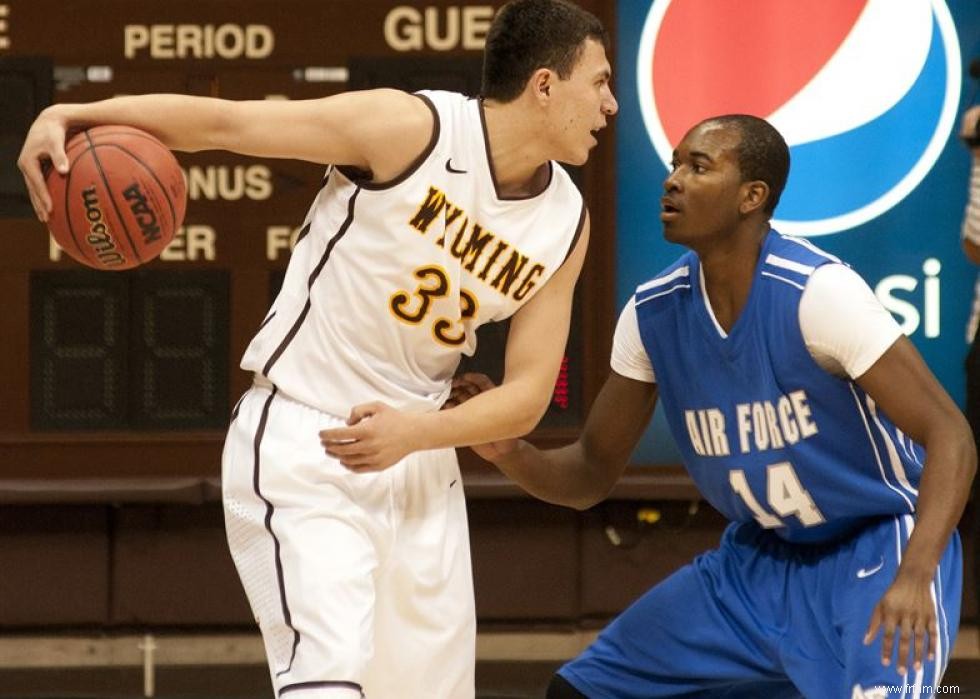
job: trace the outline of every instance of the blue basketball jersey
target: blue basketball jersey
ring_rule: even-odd
[[[653,365],[666,418],[692,478],[708,502],[733,521],[755,521],[787,540],[804,542],[833,540],[873,516],[914,513],[925,451],[894,425],[856,383],[830,375],[815,362],[805,345],[799,322],[799,302],[808,278],[820,265],[839,261],[806,241],[770,232],[764,241],[748,300],[727,338],[719,334],[700,285],[699,258],[690,251],[652,280],[638,287],[635,300],[641,339]]]

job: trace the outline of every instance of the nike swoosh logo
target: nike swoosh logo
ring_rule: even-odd
[[[883,568],[884,563],[883,558],[878,565],[872,568],[862,568],[857,571],[857,578],[861,579],[866,578],[876,573]]]
[[[451,164],[451,158],[446,161],[445,167],[448,172],[456,174],[464,174],[468,171],[459,169],[454,168]]]

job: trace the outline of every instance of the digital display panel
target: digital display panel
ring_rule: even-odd
[[[41,271],[31,275],[31,412],[33,429],[42,430],[221,428],[228,419],[228,273],[221,271],[173,271],[149,270],[123,274],[78,271]]]

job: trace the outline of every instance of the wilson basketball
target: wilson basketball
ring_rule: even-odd
[[[62,249],[78,262],[99,270],[122,270],[132,268],[154,259],[170,242],[183,219],[186,207],[186,183],[173,153],[155,137],[138,129],[124,126],[107,125],[90,128],[73,136],[65,146],[70,165],[68,173],[62,176],[52,166],[45,175],[54,207],[48,219],[49,230]]]

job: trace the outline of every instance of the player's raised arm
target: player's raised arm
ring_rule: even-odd
[[[171,149],[183,151],[220,150],[261,157],[300,159],[318,163],[351,165],[370,172],[376,181],[388,181],[403,172],[428,145],[435,119],[427,105],[417,97],[397,90],[381,89],[346,93],[315,100],[272,100],[236,101],[171,94],[157,94],[119,97],[87,104],[59,104],[45,109],[30,128],[18,161],[38,217],[45,221],[52,205],[42,175],[42,162],[50,160],[59,171],[67,172],[68,162],[64,148],[67,131],[99,124],[124,124],[152,133]]]

